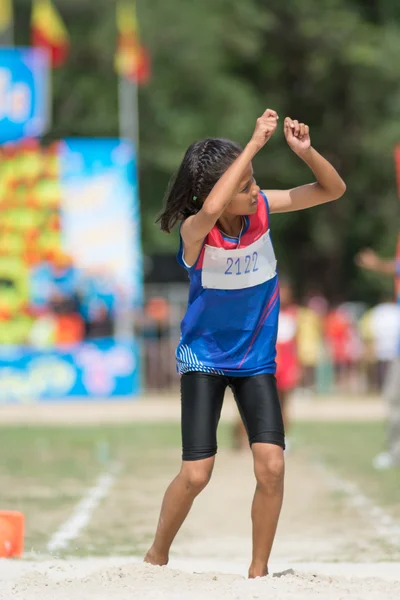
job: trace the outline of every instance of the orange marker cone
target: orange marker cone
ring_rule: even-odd
[[[0,511],[0,558],[21,557],[23,552],[24,530],[24,516],[22,513],[14,511]]]

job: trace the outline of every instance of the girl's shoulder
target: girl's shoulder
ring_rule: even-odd
[[[177,262],[188,271],[190,271],[198,266],[199,261],[209,236],[209,234],[202,240],[191,244],[185,243],[183,227],[188,220],[192,219],[191,215],[181,222],[179,228],[179,248],[177,254]]]

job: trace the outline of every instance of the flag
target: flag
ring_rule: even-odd
[[[8,30],[12,26],[13,16],[13,11],[12,0],[0,0],[0,34]]]
[[[31,34],[33,46],[45,48],[50,52],[52,66],[55,68],[62,66],[66,61],[68,54],[70,45],[68,32],[57,10],[54,6],[51,0],[33,0],[33,5],[31,21]]]
[[[117,45],[115,59],[115,65],[117,73],[121,76],[140,85],[148,81],[150,74],[150,58],[146,49],[141,43],[138,26],[136,12],[136,3],[128,0],[120,0],[117,4],[117,11],[116,15],[117,25]]]

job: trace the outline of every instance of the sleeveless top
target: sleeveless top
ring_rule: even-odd
[[[184,261],[182,237],[177,258],[179,263],[188,271],[190,285],[187,311],[181,324],[181,338],[176,351],[177,369],[180,374],[193,371],[230,376],[247,376],[265,373],[275,373],[276,367],[275,363],[279,308],[279,285],[276,270],[276,261],[270,234],[268,201],[264,194],[260,193],[256,213],[246,217],[246,224],[238,247],[238,239],[226,237],[215,225],[206,237],[201,251],[195,264],[190,268]]]

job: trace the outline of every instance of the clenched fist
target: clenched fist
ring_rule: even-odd
[[[262,116],[257,119],[256,126],[252,137],[251,142],[255,144],[259,150],[264,146],[274,133],[277,127],[277,121],[279,117],[275,111],[271,109],[267,109]]]
[[[311,142],[309,132],[309,126],[303,123],[299,123],[297,120],[293,120],[289,117],[287,117],[284,122],[284,134],[286,139],[289,146],[296,154],[300,155],[311,147]]]

